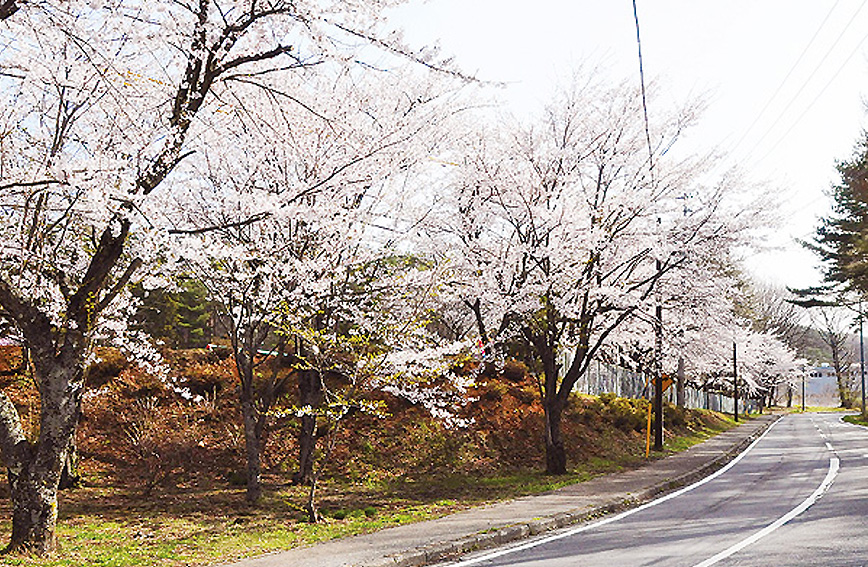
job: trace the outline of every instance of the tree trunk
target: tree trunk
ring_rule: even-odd
[[[63,358],[37,357],[33,362],[42,403],[39,437],[35,444],[27,440],[20,428],[20,421],[12,403],[4,396],[0,401],[3,426],[2,442],[4,463],[7,467],[12,505],[12,535],[7,551],[28,551],[42,556],[56,550],[57,496],[61,473],[78,420],[83,382],[82,367]]]
[[[845,376],[843,371],[840,354],[837,348],[832,348],[833,367],[835,371],[840,403],[840,407],[849,409],[852,405],[852,402]]]
[[[544,339],[536,341],[537,352],[543,364],[544,380],[543,404],[545,416],[546,474],[567,474],[567,461],[566,452],[561,431],[561,420],[569,390],[564,397],[558,395],[558,381],[559,367],[556,361],[556,348]],[[568,386],[561,383],[561,388]]]
[[[242,398],[241,405],[245,437],[246,471],[246,501],[250,504],[256,504],[261,496],[261,451],[257,425],[258,415],[250,388],[242,388]]]
[[[545,411],[545,437],[546,459],[546,473],[555,475],[566,474],[567,470],[567,463],[566,452],[561,432],[561,427],[562,409],[555,399],[553,403],[546,403],[544,407]]]
[[[41,555],[46,555],[56,550],[56,539],[58,475],[41,473],[34,462],[16,475],[10,471],[9,478],[10,491],[13,508],[12,537],[6,551],[25,551]]]
[[[319,523],[322,518],[319,513],[318,508],[316,505],[316,491],[318,483],[316,477],[313,477],[310,483],[310,487],[308,493],[308,497],[305,504],[305,511],[307,514],[309,523]]]
[[[299,462],[298,469],[293,475],[292,480],[293,484],[301,484],[310,485],[313,480],[313,459],[317,435],[317,422],[315,412],[301,416],[301,427],[298,438],[299,446]],[[299,403],[301,407],[309,406],[314,410],[318,409],[322,403],[323,395],[322,377],[318,371],[313,369],[306,369],[298,372]]]
[[[257,504],[261,496],[261,427],[259,427],[259,409],[257,408],[254,384],[253,359],[249,353],[236,351],[236,363],[240,378],[240,401],[245,440],[246,472],[246,501],[250,504]]]
[[[81,484],[81,477],[78,470],[79,458],[75,433],[73,433],[64,459],[59,484],[59,490],[65,490],[79,487]]]
[[[676,376],[676,406],[680,408],[685,408],[685,365],[683,357],[679,357]]]

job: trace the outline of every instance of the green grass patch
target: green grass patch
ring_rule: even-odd
[[[854,415],[847,415],[842,418],[844,421],[853,424],[868,427],[868,417],[864,414],[858,414]]]

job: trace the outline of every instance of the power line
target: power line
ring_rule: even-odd
[[[755,163],[761,162],[771,154],[777,147],[800,122],[811,108],[812,108],[840,74],[863,45],[868,38],[868,35],[865,35],[856,47],[837,70],[833,76],[829,79],[821,90],[802,112],[796,120],[792,124],[777,140]]]
[[[649,168],[653,182],[653,172],[654,168],[652,144],[651,144],[645,85],[643,62],[639,21],[636,0],[632,0],[634,18],[636,30],[636,35],[638,51],[639,70],[641,89],[641,94],[644,118],[645,131],[649,154]]]
[[[733,146],[731,151],[735,151],[753,129],[782,89],[791,76],[794,71],[799,65],[810,48],[841,1],[837,0],[831,8],[797,59],[791,67],[772,95],[768,99],[760,111],[752,122]]]
[[[863,0],[858,9],[854,13],[844,28],[816,66],[815,66],[778,115],[772,124],[751,148],[747,155],[752,154],[768,136],[786,114],[789,109],[818,71],[826,61],[837,46],[857,17],[868,3],[868,0]]]

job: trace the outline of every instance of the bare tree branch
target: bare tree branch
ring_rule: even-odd
[[[260,212],[244,220],[205,227],[193,229],[174,229],[168,230],[169,234],[186,235],[196,235],[236,228],[247,226],[268,218],[273,215],[269,212]]]
[[[63,185],[68,186],[70,182],[59,180],[46,179],[27,182],[13,182],[0,185],[0,190],[10,189],[16,187],[36,187],[46,185]]]
[[[347,27],[341,24],[327,20],[324,20],[338,29],[358,38],[363,39],[374,45],[394,54],[411,61],[436,72],[446,74],[465,81],[472,82],[481,82],[477,78],[463,73],[457,70],[447,68],[445,64],[434,64],[407,50],[376,37]]]
[[[293,50],[292,46],[279,46],[275,48],[267,51],[252,55],[238,57],[214,68],[213,73],[218,76],[226,71],[250,63],[268,60],[284,54],[289,54]]]
[[[125,271],[112,288],[104,297],[98,306],[98,310],[101,311],[107,307],[124,287],[128,284],[134,273],[143,265],[143,261],[139,258],[135,258],[130,264]]]

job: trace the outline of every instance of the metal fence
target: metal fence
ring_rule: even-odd
[[[587,372],[578,380],[574,388],[576,392],[592,395],[598,395],[606,393],[612,393],[620,397],[631,398],[650,398],[653,390],[645,376],[635,371],[595,360],[591,362]],[[709,409],[722,412],[732,412],[734,408],[733,398],[720,393],[710,392],[687,385],[684,389],[685,406],[694,409]],[[665,400],[675,403],[675,388],[670,388],[664,396]]]

